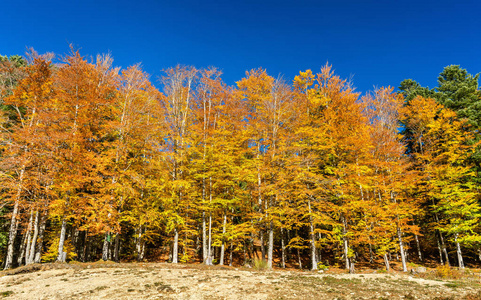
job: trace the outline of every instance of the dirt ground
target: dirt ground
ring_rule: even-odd
[[[258,271],[254,269],[183,264],[175,265],[164,263],[93,263],[89,264],[72,263],[68,264],[51,264],[33,265],[8,271],[0,272],[0,298],[13,299],[194,299],[446,299],[481,299],[481,286],[479,274],[473,274],[470,280],[445,281],[441,280],[429,280],[402,273],[387,273],[365,272],[361,274],[348,274],[329,271],[325,273],[290,270]]]

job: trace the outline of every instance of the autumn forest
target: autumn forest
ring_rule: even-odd
[[[261,68],[248,71],[233,87],[224,83],[218,68],[200,69],[189,66],[177,66],[164,70],[160,78],[151,79],[138,64],[124,69],[114,67],[111,55],[85,56],[75,49],[65,56],[41,55],[32,50],[25,56],[0,57],[0,181],[0,258],[4,269],[41,262],[66,261],[141,261],[198,262],[210,265],[252,265],[255,260],[264,260],[267,267],[313,269],[335,266],[353,271],[358,264],[375,264],[389,270],[394,261],[400,271],[407,271],[409,263],[450,265],[460,267],[481,265],[481,151],[479,131],[481,127],[481,92],[478,88],[478,77],[455,65],[447,66],[438,76],[438,86],[432,90],[410,79],[395,84],[400,88],[382,87],[363,95],[354,90],[352,83],[337,76],[329,64],[317,71],[303,70],[291,81],[270,76]]]

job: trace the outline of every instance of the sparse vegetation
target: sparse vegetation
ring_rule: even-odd
[[[0,292],[0,295],[3,297],[7,297],[13,294],[15,292],[11,291],[3,291],[5,292]]]
[[[267,269],[267,262],[265,260],[261,259],[255,258],[253,262],[254,264],[254,266],[253,266],[255,270],[262,271]]]

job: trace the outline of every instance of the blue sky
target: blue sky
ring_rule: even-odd
[[[40,53],[50,51],[60,55],[69,52],[69,42],[81,49],[81,54],[94,56],[98,53],[112,52],[115,65],[125,67],[140,62],[155,82],[163,69],[180,64],[202,67],[215,66],[222,70],[224,81],[231,86],[244,76],[246,70],[263,66],[272,77],[281,74],[289,81],[301,70],[310,69],[316,72],[327,62],[331,63],[337,74],[344,78],[351,78],[358,91],[365,92],[376,86],[397,86],[404,78],[412,78],[426,86],[435,87],[437,76],[446,65],[458,64],[473,74],[481,72],[480,1],[420,1],[359,0],[355,1],[227,1],[146,1],[142,0],[132,1],[2,1],[0,8],[0,55],[24,54],[26,47],[33,47]]]

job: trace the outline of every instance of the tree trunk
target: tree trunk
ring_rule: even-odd
[[[454,236],[455,238],[456,247],[457,251],[458,265],[460,269],[464,269],[464,264],[461,249],[459,242],[457,240],[458,236],[458,232],[457,234],[456,232]]]
[[[203,263],[206,264],[207,264],[208,251],[207,238],[206,218],[205,213],[206,212],[202,212],[202,245]],[[204,194],[204,191],[203,192]]]
[[[141,261],[143,261],[145,257],[145,244],[146,246],[145,240],[142,240],[141,245],[140,260]]]
[[[317,248],[316,246],[316,250],[317,258],[316,260],[318,263],[322,261],[322,253],[321,248]],[[321,233],[318,233],[317,241],[321,241],[322,238]]]
[[[440,239],[442,250],[445,256],[446,265],[451,266],[449,258],[448,253],[446,246],[444,242],[444,239],[442,233],[439,231],[438,231]]]
[[[4,270],[8,269],[12,267],[14,250],[15,239],[17,234],[18,222],[17,215],[18,217],[19,207],[20,196],[21,192],[25,168],[24,164],[20,173],[19,180],[19,184],[12,213],[10,226],[9,233],[9,238],[7,246],[7,253]]]
[[[83,244],[82,253],[80,257],[80,259],[82,262],[86,262],[87,260],[87,250],[89,241],[88,236],[88,230],[86,230],[84,234],[84,239]]]
[[[232,266],[233,260],[233,245],[231,242],[230,246],[229,257],[229,266]]]
[[[372,264],[374,260],[374,255],[372,250],[372,246],[370,242],[369,244],[369,248],[370,260],[370,264]]]
[[[420,246],[419,239],[417,234],[415,234],[415,238],[417,249],[419,261],[420,259],[421,263],[423,259],[422,258],[422,254]]]
[[[297,248],[297,252],[298,258],[299,269],[303,270],[302,269],[302,263],[300,250],[301,249]]]
[[[66,229],[67,225],[65,217],[64,216],[62,223],[62,224],[59,241],[58,253],[57,262],[65,262],[66,260],[66,253],[64,253],[64,246],[66,233]]]
[[[208,233],[208,237],[207,254],[206,265],[212,265],[213,260],[212,245],[212,212],[209,212],[209,216]],[[212,203],[212,177],[209,177],[209,203]]]
[[[348,241],[347,237],[344,236],[343,239],[343,246],[345,262],[345,267],[348,271],[350,268],[349,251]]]
[[[268,246],[268,254],[267,267],[268,269],[272,269],[273,259],[274,238],[274,235],[273,222],[271,221],[269,226],[268,237],[269,235]]]
[[[291,249],[289,246],[286,250],[286,261],[289,261],[289,258],[291,254]],[[291,240],[290,231],[291,230],[286,230],[287,232],[287,243],[289,244]]]
[[[248,258],[251,260],[252,260],[254,256],[258,258],[258,256],[257,252],[255,248],[254,241],[254,237],[253,239],[252,234],[251,232],[251,237],[247,246],[246,245],[247,249]]]
[[[225,212],[224,211],[223,229],[223,234],[221,244],[221,250],[220,256],[219,265],[224,265],[224,259],[225,245],[224,238],[226,231],[226,224],[227,216]]]
[[[34,262],[36,263],[40,263],[41,261],[41,255],[43,244],[43,240],[46,224],[47,214],[48,214],[46,209],[45,211],[42,215],[40,222],[39,231],[36,248],[35,253]]]
[[[29,251],[30,251],[31,235],[32,226],[33,220],[33,212],[31,209],[30,214],[29,221],[28,223],[27,230],[24,235],[22,243],[21,242],[19,253],[20,255],[18,259],[18,264],[19,266],[23,264],[25,259],[25,264],[30,254]]]
[[[174,240],[172,252],[172,263],[178,264],[178,240],[179,236],[178,231],[177,229],[174,229]]]
[[[389,272],[390,270],[390,264],[389,262],[387,253],[385,253],[383,257],[384,257],[385,267],[386,265],[386,271]]]
[[[244,243],[243,248],[244,264],[245,267],[247,263],[247,248],[248,248]]]
[[[407,272],[406,258],[404,248],[402,237],[402,232],[398,225],[397,231],[399,244],[401,256],[403,271],[403,272]]]
[[[114,261],[116,262],[120,262],[119,252],[120,250],[120,234],[117,233],[115,238],[114,255]]]
[[[142,226],[139,226],[137,239],[136,240],[137,259],[137,261],[141,261],[143,259],[142,256]]]
[[[111,233],[107,232],[105,234],[102,251],[102,258],[105,262],[106,261],[109,259],[109,254],[110,234]]]
[[[31,233],[27,232],[23,236],[22,241],[20,245],[20,247],[18,252],[19,256],[17,258],[17,266],[21,266],[23,263],[23,262],[25,255],[25,251],[27,247],[26,248],[27,238],[27,233],[29,234]]]
[[[315,236],[314,227],[311,214],[311,205],[310,200],[308,200],[309,218],[310,231],[311,239],[311,261],[312,265],[311,266],[311,270],[317,270],[317,263],[316,258],[317,260],[316,247],[316,241]]]
[[[35,254],[35,247],[38,236],[39,228],[39,213],[38,209],[35,213],[35,218],[33,226],[34,230],[33,236],[32,238],[26,259],[26,265],[31,264],[34,262]]]
[[[284,231],[282,227],[281,228],[281,264],[282,268],[284,268],[286,267],[285,262],[286,261],[285,254],[285,244],[283,231]]]
[[[30,216],[29,220],[28,227],[26,234],[25,254],[25,265],[27,264],[30,256],[30,247],[32,242],[32,238],[31,233],[33,225],[33,210],[30,211]],[[23,259],[20,259],[19,265],[22,263]]]
[[[349,260],[349,272],[350,274],[354,274],[355,272],[355,265],[351,258]]]
[[[343,217],[342,216],[343,230],[343,246],[345,262],[345,268],[348,270],[350,270],[349,248],[349,247],[347,235],[347,223],[345,218]]]
[[[262,184],[260,168],[258,165],[257,169],[258,185],[258,202],[259,210],[258,208],[259,213],[261,216],[259,220],[261,224],[262,218],[262,197],[261,188]],[[264,232],[263,228],[261,228],[259,234],[261,252],[262,256],[262,260],[264,261],[266,260],[266,256],[264,244]],[[258,152],[257,157],[259,157],[260,149],[260,143],[258,143]]]
[[[264,240],[264,231],[262,228],[260,231],[260,240],[261,256],[262,260],[265,261],[266,259],[265,243]]]
[[[108,244],[108,259],[109,261],[113,261],[112,258],[113,249],[112,248],[112,240],[109,241]],[[112,239],[112,235],[110,235],[110,239],[111,239]]]
[[[440,242],[438,237],[436,237],[437,245],[439,252],[440,264],[443,265],[444,265],[443,256],[443,254]]]
[[[208,235],[207,254],[206,265],[212,265],[213,260],[212,245],[212,216],[210,212],[209,214]]]

